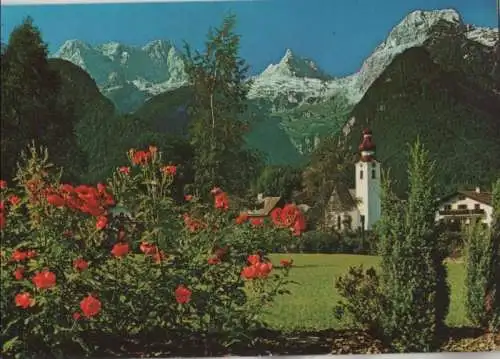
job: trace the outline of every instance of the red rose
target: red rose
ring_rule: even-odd
[[[55,286],[56,284],[56,275],[48,270],[44,270],[41,272],[37,272],[33,278],[32,280],[35,285],[38,289],[47,289]]]
[[[22,309],[26,309],[35,303],[30,293],[24,292],[25,293],[20,293],[15,296],[15,303],[17,307],[21,307]]]
[[[103,216],[100,216],[97,221],[96,223],[96,227],[98,230],[102,230],[103,229],[107,226],[108,222],[108,221],[107,217]]]
[[[280,262],[281,266],[287,268],[285,267],[289,267],[293,264],[293,260],[285,259],[281,259]]]
[[[119,172],[123,174],[128,175],[130,174],[130,168],[131,167],[123,166],[119,168]]]
[[[80,303],[80,307],[84,316],[88,318],[92,317],[98,314],[101,310],[101,302],[96,298],[91,295],[89,295],[83,299]]]
[[[182,285],[179,285],[175,291],[175,293],[176,301],[181,304],[183,304],[187,303],[191,300],[191,296],[192,292],[189,289]]]
[[[16,206],[20,204],[21,200],[18,196],[14,195],[10,195],[8,199],[11,204],[11,205]]]
[[[25,260],[26,258],[27,260],[27,252],[22,251],[18,249],[17,249],[12,253],[11,257],[13,261],[20,262]]]
[[[51,205],[58,207],[62,207],[64,206],[66,202],[65,199],[60,196],[56,194],[50,194],[46,196],[47,202]]]
[[[116,243],[113,247],[111,253],[116,257],[122,257],[126,255],[129,251],[129,244],[127,243]]]
[[[251,266],[244,267],[241,274],[245,279],[253,279],[257,276],[258,272],[257,268],[255,265],[251,265]]]
[[[256,227],[261,226],[264,224],[264,220],[261,218],[253,218],[251,221],[252,226]]]
[[[257,269],[257,275],[260,277],[267,277],[271,271],[273,266],[272,267],[272,263],[268,262],[269,263],[260,263],[256,265]]]
[[[261,259],[260,255],[256,254],[254,255],[249,255],[247,259],[248,261],[251,265],[255,265],[259,263],[261,260]]]
[[[153,244],[146,242],[142,242],[140,246],[140,250],[145,254],[147,255],[151,255],[155,253],[157,251],[157,247]]]
[[[73,267],[78,270],[81,271],[85,270],[87,269],[89,265],[87,261],[86,261],[82,258],[78,258],[73,261]]]
[[[72,316],[74,320],[78,320],[81,319],[81,314],[78,312],[74,312]]]
[[[167,165],[169,166],[164,166],[161,170],[164,174],[168,175],[173,176],[175,175],[177,171],[177,167],[172,165]]]
[[[229,207],[229,202],[227,194],[225,192],[221,192],[215,195],[215,208],[220,209],[227,210]]]
[[[13,276],[14,276],[16,280],[20,280],[24,278],[24,269],[23,267],[19,267],[13,272]]]

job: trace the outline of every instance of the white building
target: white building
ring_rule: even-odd
[[[380,164],[375,158],[375,154],[376,146],[372,138],[372,132],[367,129],[363,131],[363,140],[359,147],[360,155],[360,159],[355,165],[355,189],[344,189],[340,188],[332,194],[328,205],[327,216],[326,220],[337,230],[356,230],[360,228],[364,228],[364,230],[371,230],[376,222],[380,219],[381,213],[381,173]]]
[[[467,225],[476,220],[480,220],[486,225],[490,226],[492,221],[492,215],[493,211],[492,202],[492,192],[482,192],[479,187],[474,191],[458,191],[446,197],[439,199],[439,209],[436,214],[436,222],[446,222],[449,224],[456,225],[459,230],[463,224]]]

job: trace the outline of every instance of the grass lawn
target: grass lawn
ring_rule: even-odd
[[[378,266],[379,258],[374,256],[335,254],[294,254],[282,255],[275,254],[270,257],[274,265],[279,265],[279,260],[283,258],[291,258],[295,261],[290,275],[291,279],[301,284],[290,286],[292,294],[283,296],[277,299],[266,318],[273,329],[290,330],[308,330],[341,329],[346,328],[346,323],[339,322],[334,315],[334,307],[340,298],[334,287],[335,278],[347,272],[349,266],[364,264],[365,269],[371,266]],[[465,293],[463,284],[465,272],[463,264],[455,263],[449,263],[448,279],[451,286],[451,303],[447,321],[449,326],[462,326],[468,324],[465,317],[464,298]]]

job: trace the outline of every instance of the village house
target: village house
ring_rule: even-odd
[[[249,218],[261,218],[263,219],[269,216],[273,209],[278,208],[282,208],[284,205],[284,200],[280,197],[265,197],[264,198],[262,194],[258,194],[256,204],[261,208],[247,211]]]
[[[337,230],[356,230],[361,229],[368,230],[372,230],[374,224],[380,219],[381,213],[381,201],[380,197],[381,187],[381,175],[380,162],[376,161],[375,154],[376,146],[373,140],[371,131],[366,128],[363,132],[363,137],[362,142],[359,147],[360,155],[360,159],[355,165],[355,189],[349,189],[338,186],[331,196],[327,206],[326,222]]]
[[[483,224],[490,226],[492,221],[492,215],[493,211],[492,202],[492,192],[483,192],[479,187],[474,191],[458,191],[438,200],[439,204],[439,208],[436,214],[436,221],[454,226],[459,230],[464,225],[470,224],[477,220],[481,220]]]

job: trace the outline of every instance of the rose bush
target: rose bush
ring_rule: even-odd
[[[118,168],[107,184],[73,186],[60,183],[60,173],[49,163],[47,151],[33,147],[22,157],[15,183],[1,182],[0,224],[2,237],[1,248],[1,335],[3,355],[23,357],[48,353],[52,356],[82,349],[89,354],[101,349],[109,343],[104,338],[116,340],[139,340],[146,338],[161,338],[165,341],[194,334],[201,337],[209,347],[211,339],[227,346],[244,338],[249,331],[262,325],[262,312],[277,295],[286,293],[290,262],[275,269],[265,254],[276,247],[286,245],[275,241],[289,241],[306,227],[302,215],[293,204],[273,213],[270,220],[250,220],[246,213],[237,213],[232,209],[230,196],[218,188],[213,189],[214,204],[206,205],[187,193],[185,203],[175,203],[169,191],[177,172],[176,166],[162,163],[161,151],[152,146],[145,150],[129,150],[130,165]],[[288,236],[276,235],[287,230]]]

